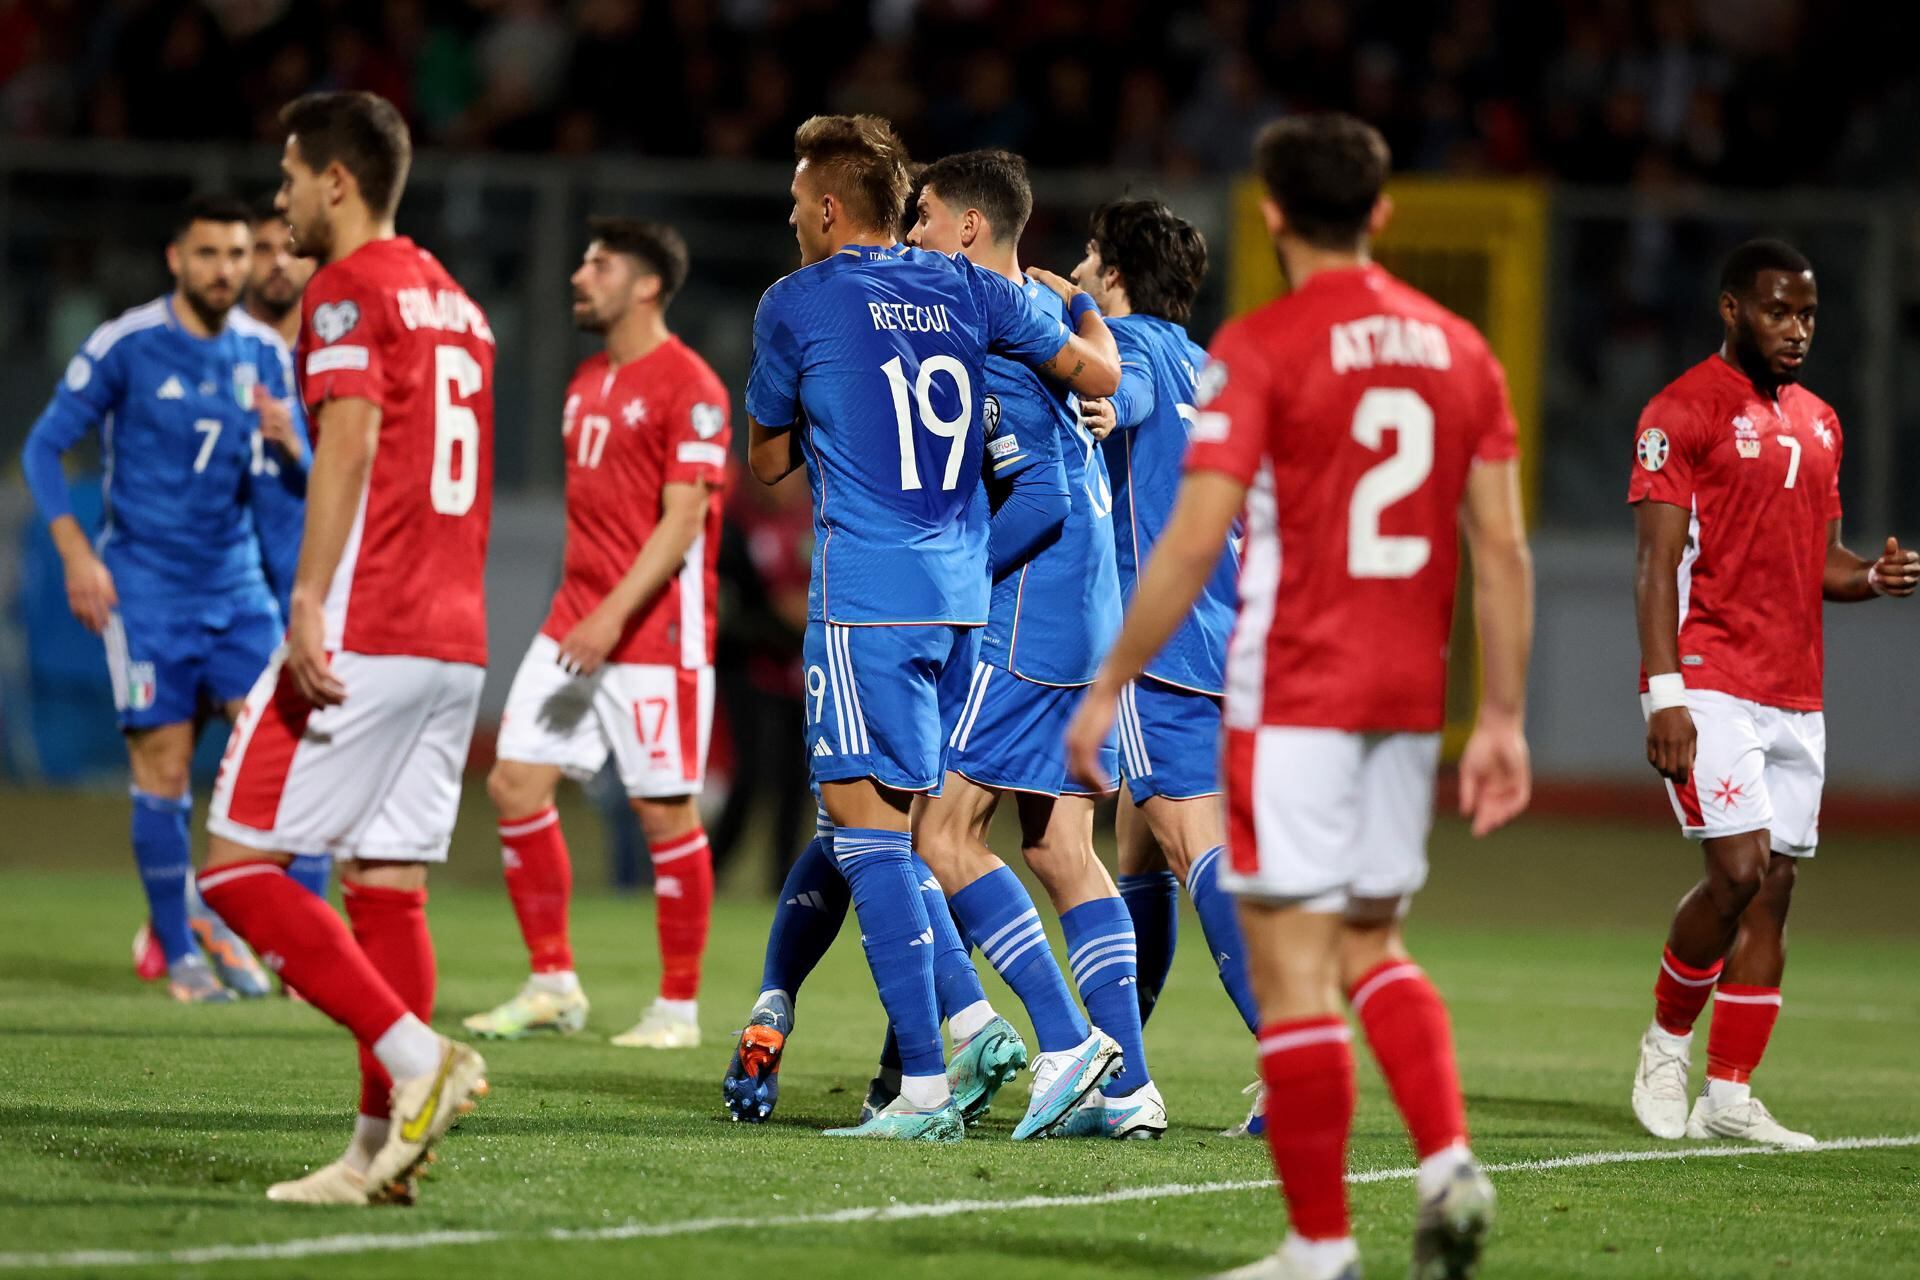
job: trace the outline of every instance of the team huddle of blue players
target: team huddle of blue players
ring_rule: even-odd
[[[1217,742],[1237,561],[1230,547],[1187,623],[1133,692],[1106,767],[1154,817],[1140,823],[1143,867],[1116,883],[1094,851],[1094,791],[1066,767],[1064,729],[1119,629],[1123,605],[1173,501],[1204,355],[1182,328],[1206,267],[1200,234],[1156,201],[1119,201],[1096,214],[1088,257],[1071,280],[1018,264],[1016,247],[1033,202],[1022,161],[998,150],[947,156],[910,179],[905,153],[886,122],[860,116],[812,120],[797,133],[793,221],[803,266],[768,290],[757,311],[748,399],[753,474],[770,484],[804,465],[813,495],[816,539],[805,655],[807,753],[821,805],[819,834],[792,869],[776,907],[759,994],[722,1085],[733,1118],[756,1123],[772,1114],[799,989],[852,910],[890,1028],[858,1124],[831,1134],[957,1141],[1022,1067],[1033,1068],[1029,1103],[1013,1137],[1160,1137],[1168,1123],[1141,1032],[1172,958],[1174,898],[1133,889],[1192,880],[1219,852]],[[1063,973],[1026,884],[987,845],[987,828],[1002,798],[1018,812],[1023,857],[1057,912],[1070,962]],[[1230,996],[1253,1018],[1238,930],[1225,894],[1201,914]],[[987,1000],[970,953],[976,947],[1023,1003],[1038,1042],[1032,1050]],[[1140,270],[1140,297],[1129,296],[1128,268]],[[1184,252],[1159,254],[1169,236]]]
[[[756,312],[748,404],[752,472],[768,484],[804,466],[812,492],[816,535],[805,647],[805,748],[821,804],[820,833],[794,866],[776,908],[760,993],[725,1078],[724,1099],[737,1120],[771,1115],[798,991],[852,908],[890,1027],[858,1123],[836,1134],[956,1141],[1022,1068],[1032,1067],[1030,1103],[1013,1136],[1158,1137],[1168,1125],[1142,1033],[1171,961],[1179,885],[1191,893],[1230,997],[1253,1026],[1238,925],[1212,878],[1220,847],[1216,748],[1238,557],[1230,546],[1184,626],[1127,694],[1104,769],[1128,789],[1118,881],[1094,852],[1094,788],[1068,771],[1063,731],[1109,647],[1174,498],[1205,355],[1182,327],[1206,269],[1200,234],[1156,201],[1118,201],[1096,213],[1087,258],[1069,279],[1018,264],[1017,246],[1033,202],[1022,161],[998,150],[946,157],[911,179],[904,150],[883,120],[830,116],[798,131],[793,221],[804,265],[769,289]],[[284,633],[310,448],[293,383],[287,298],[260,318],[241,306],[250,236],[276,215],[205,199],[185,209],[167,253],[177,289],[100,327],[74,358],[24,451],[27,482],[62,554],[75,615],[103,636],[133,773],[132,842],[151,913],[141,941],[180,1000],[215,1001],[269,990],[261,967],[191,892],[188,767],[197,731],[213,715],[233,716]],[[106,526],[93,538],[74,520],[61,456],[98,432],[106,475]],[[1017,812],[1023,857],[1060,922],[1070,963],[1057,964],[1035,898],[986,838],[1002,800]],[[987,999],[972,957],[977,948],[1023,1003],[1037,1042],[1032,1048]],[[293,872],[323,893],[327,861],[298,859]]]

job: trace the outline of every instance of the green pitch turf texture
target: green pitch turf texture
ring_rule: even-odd
[[[654,982],[652,902],[584,887],[574,912],[577,959],[595,1010],[583,1035],[486,1047],[495,1093],[443,1145],[439,1167],[415,1209],[315,1209],[266,1203],[265,1186],[335,1157],[349,1130],[356,1089],[348,1039],[313,1010],[276,999],[229,1007],[180,1008],[130,975],[127,943],[141,909],[124,837],[125,801],[109,794],[0,792],[0,1277],[65,1258],[57,1274],[246,1276],[839,1275],[1119,1276],[1204,1274],[1268,1252],[1284,1228],[1271,1188],[1204,1189],[1271,1177],[1263,1144],[1215,1136],[1241,1117],[1254,1054],[1217,983],[1195,920],[1183,917],[1180,956],[1147,1038],[1174,1127],[1160,1143],[1009,1142],[1019,1103],[1008,1096],[967,1143],[950,1148],[838,1142],[816,1132],[854,1117],[883,1032],[878,1006],[850,929],[802,995],[775,1121],[757,1129],[725,1122],[717,1091],[734,1029],[755,993],[769,904],[758,866],[730,876],[716,911],[702,1007],[703,1048],[673,1053],[614,1050],[606,1041],[635,1018]],[[1800,879],[1785,1013],[1757,1087],[1782,1120],[1826,1138],[1912,1137],[1912,1146],[1514,1170],[1494,1176],[1502,1205],[1485,1277],[1877,1277],[1920,1274],[1920,939],[1913,927],[1920,866],[1912,841],[1836,836]],[[1435,833],[1435,877],[1408,930],[1414,949],[1452,1003],[1478,1153],[1493,1164],[1677,1149],[1639,1131],[1626,1100],[1666,913],[1691,877],[1695,855],[1666,829],[1534,821],[1478,844],[1450,821]],[[450,869],[435,884],[431,913],[440,953],[439,1027],[511,994],[524,964],[478,785],[471,786]],[[1354,1187],[1354,1212],[1369,1276],[1405,1275],[1411,1186],[1396,1177]],[[1375,1069],[1362,1056],[1354,1171],[1405,1171],[1413,1161]],[[593,815],[567,810],[581,886],[603,880]],[[1127,1190],[1178,1185],[1200,1192],[1122,1200]],[[995,1003],[1025,1026],[1013,999],[989,976]],[[469,1233],[419,1248],[390,1247],[430,1233]],[[1015,1207],[1032,1198],[1087,1197],[1078,1205]],[[347,1236],[368,1236],[379,1249],[341,1252]]]

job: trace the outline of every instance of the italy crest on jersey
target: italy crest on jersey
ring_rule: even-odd
[[[251,362],[238,362],[233,367],[233,391],[237,402],[242,408],[249,409],[253,407],[256,387],[260,384],[257,366]]]
[[[1648,428],[1643,431],[1638,439],[1636,453],[1640,465],[1649,472],[1657,472],[1663,467],[1669,456],[1669,442],[1664,432],[1657,428]]]

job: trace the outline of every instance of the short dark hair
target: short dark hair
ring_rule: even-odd
[[[920,177],[920,186],[933,188],[945,204],[958,209],[974,208],[984,215],[992,228],[994,241],[1003,245],[1017,242],[1033,210],[1033,196],[1024,158],[1004,149],[983,149],[949,155],[929,164]]]
[[[907,167],[909,183],[904,199],[898,236],[903,242],[916,226],[919,218],[919,198],[926,184],[925,179],[927,165],[910,163]]]
[[[795,157],[821,176],[823,187],[846,205],[851,218],[871,228],[892,227],[909,183],[907,175],[908,151],[890,123],[879,115],[814,115],[799,126],[795,134]]]
[[[587,218],[590,241],[603,245],[607,250],[633,258],[648,272],[661,280],[661,305],[665,306],[685,283],[689,270],[689,253],[683,237],[670,225],[622,216],[599,215]]]
[[[311,92],[284,106],[278,116],[281,127],[297,141],[302,160],[318,171],[337,161],[353,175],[371,212],[390,218],[397,208],[408,175],[412,153],[410,135],[404,119],[391,102],[370,92]]]
[[[1254,145],[1254,165],[1269,195],[1280,207],[1292,232],[1316,248],[1339,250],[1352,248],[1365,237],[1371,214],[1391,170],[1391,150],[1378,130],[1351,115],[1330,112],[1285,117],[1262,128]]]
[[[1115,200],[1097,208],[1090,221],[1089,236],[1103,266],[1120,271],[1130,307],[1135,312],[1184,324],[1190,315],[1207,269],[1207,246],[1201,231],[1175,214],[1161,200]]]
[[[195,223],[204,222],[250,224],[252,220],[249,210],[244,202],[224,193],[201,193],[190,197],[178,210],[171,228],[170,242],[178,242]]]
[[[1719,284],[1721,292],[1742,296],[1752,293],[1762,272],[1775,270],[1793,274],[1810,273],[1814,269],[1809,259],[1791,244],[1779,239],[1755,239],[1742,244],[1730,253],[1722,267]]]

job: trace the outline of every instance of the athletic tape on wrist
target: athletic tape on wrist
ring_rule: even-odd
[[[1652,675],[1648,679],[1648,690],[1650,711],[1658,711],[1676,707],[1683,708],[1687,707],[1685,679],[1679,672]]]
[[[1070,318],[1073,324],[1077,328],[1084,314],[1091,312],[1098,312],[1098,306],[1089,294],[1083,291],[1073,295],[1069,302]]]

